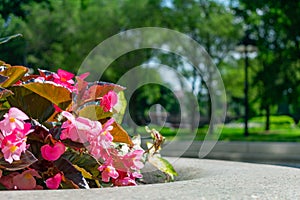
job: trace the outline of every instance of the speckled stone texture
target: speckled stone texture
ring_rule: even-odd
[[[107,188],[103,189],[79,190],[60,190],[52,191],[48,190],[42,191],[1,191],[0,198],[4,200],[9,199],[19,200],[30,199],[48,199],[46,200],[59,199],[81,200],[90,199],[156,199],[210,199],[300,199],[300,169],[267,165],[213,160],[199,159],[191,159],[185,158],[175,159],[169,158],[179,174],[177,181],[170,183],[147,184],[134,187]],[[151,180],[149,173],[146,178]]]

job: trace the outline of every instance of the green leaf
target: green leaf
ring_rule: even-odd
[[[88,119],[97,121],[102,119],[106,119],[107,117],[111,117],[112,115],[112,113],[110,112],[104,112],[102,107],[98,105],[86,105],[88,106],[84,106],[80,111],[79,109],[78,115],[82,117],[88,118]]]
[[[38,161],[37,159],[30,151],[26,150],[25,152],[21,154],[20,159],[21,160],[16,161],[16,160],[11,163],[8,163],[8,162],[4,160],[2,153],[1,155],[0,164],[0,168],[10,171],[16,171],[28,167],[37,161]]]
[[[14,35],[9,36],[1,38],[0,39],[0,44],[1,44],[5,43],[14,38],[18,37],[22,37],[22,34],[16,34]]]
[[[22,85],[24,87],[39,95],[44,98],[48,100],[54,104],[59,106],[60,108],[65,109],[71,102],[71,92],[67,89],[63,87],[48,83],[42,83],[32,82],[34,83],[30,83]]]
[[[70,180],[75,184],[79,186],[81,188],[89,189],[89,186],[87,182],[80,171],[76,169],[70,161],[62,157],[60,158],[54,162],[55,165],[59,170],[63,172],[65,177]]]
[[[158,169],[166,174],[170,176],[171,180],[174,180],[174,176],[178,176],[177,172],[175,170],[171,164],[165,159],[163,158],[158,154],[153,154],[155,155],[149,155],[148,160],[148,161]]]
[[[100,163],[92,156],[86,153],[80,153],[71,149],[69,149],[61,156],[64,158],[70,161],[73,165],[77,165],[79,167],[84,169],[91,174],[95,179],[99,179],[95,177],[100,177],[100,173],[98,169],[97,169],[100,165]]]
[[[12,86],[14,87],[10,87],[10,90],[15,94],[8,97],[7,98],[7,99],[9,103],[12,107],[16,107],[23,111],[24,112],[29,116],[32,118],[36,119],[41,123],[48,119],[54,111],[54,109],[53,105],[50,101],[45,98],[22,86]]]
[[[18,81],[27,73],[28,69],[26,67],[22,66],[10,66],[12,67],[7,67],[5,70],[0,72],[0,75],[8,77],[8,79],[2,83],[0,85],[2,87],[8,87],[12,85]]]

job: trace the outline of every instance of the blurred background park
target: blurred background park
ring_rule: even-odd
[[[39,68],[53,70],[60,68],[76,73],[87,54],[97,45],[107,38],[125,30],[142,27],[163,27],[182,32],[195,40],[204,47],[221,73],[225,86],[227,98],[227,110],[226,121],[220,139],[232,141],[288,141],[295,142],[300,141],[300,41],[300,1],[290,0],[281,1],[267,0],[211,0],[93,0],[0,0],[0,38],[20,33],[23,37],[18,37],[0,46],[0,60],[13,65],[24,65],[35,70]],[[130,113],[137,125],[147,125],[150,121],[158,127],[165,125],[161,132],[165,137],[172,138],[176,133],[180,117],[180,107],[173,93],[166,87],[153,84],[144,86],[136,90],[129,102]],[[184,61],[177,55],[153,49],[143,49],[134,51],[126,54],[114,61],[104,74],[102,81],[116,82],[127,71],[134,67],[154,60],[178,70]],[[207,132],[211,114],[210,109],[210,97],[207,91],[207,85],[201,79],[197,80],[194,73],[183,74],[192,84],[199,103],[200,123],[193,128],[197,129],[196,139],[202,140]],[[187,128],[186,135],[190,133]],[[160,123],[166,119],[166,123]],[[163,106],[152,106],[159,104]]]

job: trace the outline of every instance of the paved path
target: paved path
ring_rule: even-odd
[[[264,163],[280,164],[289,166],[300,167],[300,143],[288,142],[230,142],[220,141],[216,143],[211,152],[200,152],[208,155],[204,158],[217,159],[237,161],[242,161]],[[185,157],[198,158],[201,146],[203,143],[200,141],[194,141],[193,143],[186,141],[175,141],[170,144],[166,144],[166,148],[163,148],[162,154],[166,156],[178,157],[179,156]]]
[[[237,162],[222,161],[199,159],[192,159],[182,158],[172,162],[180,175],[178,181],[172,183],[158,184],[151,184],[134,187],[128,187],[86,190],[30,191],[1,191],[0,198],[4,200],[9,199],[19,200],[30,199],[38,200],[45,199],[49,200],[64,199],[80,200],[87,199],[151,199],[155,200],[162,199],[226,199],[300,199],[300,169],[267,165],[241,163]]]

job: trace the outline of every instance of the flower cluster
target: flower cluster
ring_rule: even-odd
[[[20,160],[21,153],[25,152],[27,146],[26,142],[27,138],[27,135],[33,130],[30,130],[31,126],[29,123],[26,123],[23,121],[29,119],[28,116],[18,109],[16,108],[11,108],[8,113],[4,114],[4,118],[0,123],[1,130],[0,141],[1,151],[2,151],[4,158],[7,162],[12,163],[14,159],[15,160]]]
[[[89,73],[77,76],[60,68],[56,73],[39,69],[39,75],[32,75],[26,74],[27,68],[20,66],[13,66],[0,62],[2,69],[0,73],[0,107],[1,111],[0,132],[0,189],[47,189],[70,188],[85,188],[111,186],[129,186],[137,184],[137,179],[142,178],[141,170],[150,154],[142,149],[139,143],[131,139],[127,133],[114,118],[114,114],[118,114],[117,104],[122,103],[118,98],[118,93],[122,93],[124,87],[114,84],[103,82],[90,82],[85,81]]]

